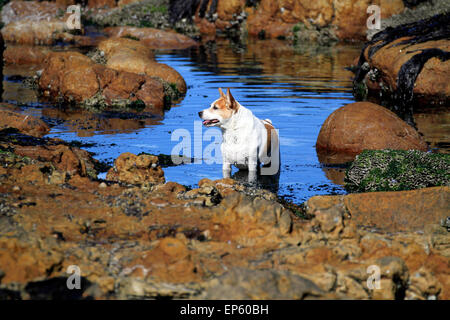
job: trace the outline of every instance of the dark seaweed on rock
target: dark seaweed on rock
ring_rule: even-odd
[[[396,40],[405,37],[409,38],[391,46],[394,47],[401,45],[411,45],[444,39],[450,39],[450,12],[440,14],[430,18],[394,27],[389,27],[373,36],[373,38],[364,45],[356,69],[353,87],[354,95],[359,96],[359,92],[363,80],[371,68],[367,65],[364,53],[367,48],[370,47],[368,53],[369,58],[373,56],[377,51]],[[410,124],[414,126],[412,105],[414,84],[424,65],[428,60],[435,57],[443,61],[448,60],[450,53],[436,48],[431,48],[422,51],[414,56],[401,67],[398,74],[397,87],[397,91],[392,94],[393,109],[399,116]]]
[[[421,50],[421,53],[415,55],[401,67],[398,76],[397,82],[398,98],[406,104],[412,103],[414,84],[424,65],[429,59],[434,58],[438,58],[443,62],[447,61],[450,57],[450,53],[436,48]]]

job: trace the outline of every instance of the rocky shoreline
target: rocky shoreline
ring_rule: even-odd
[[[448,14],[439,13],[426,19],[388,28],[372,36],[355,64],[354,95],[363,101],[347,105],[333,112],[323,124],[316,145],[320,162],[328,164],[352,163],[343,178],[348,195],[314,196],[302,204],[294,204],[279,198],[277,194],[229,179],[201,179],[195,189],[165,179],[164,172],[168,156],[123,152],[114,162],[112,167],[98,161],[80,145],[44,136],[51,130],[47,123],[31,115],[23,115],[13,104],[0,104],[0,299],[396,299],[450,299],[450,219],[447,212],[450,199],[450,158],[448,154],[431,154],[423,136],[404,120],[421,125],[400,109],[385,103],[384,97],[396,95],[407,106],[412,103],[448,104],[449,85],[445,75],[448,70]],[[100,34],[93,35],[83,29],[78,34],[67,30],[62,10],[69,2],[11,2],[4,6],[2,36],[8,44],[3,56],[7,65],[31,65],[25,78],[40,100],[51,104],[53,113],[70,106],[96,112],[115,112],[132,115],[130,119],[161,119],[171,104],[183,98],[189,88],[182,76],[172,67],[155,61],[154,49],[186,49],[223,35],[235,40],[247,34],[251,37],[287,39],[292,42],[308,39],[326,43],[332,41],[365,39],[366,1],[361,1],[360,7],[332,0],[313,2],[287,1],[191,1],[183,7],[180,1],[129,1],[89,0],[83,11],[83,21],[105,27]],[[68,290],[66,284],[74,265],[81,272],[81,290]],[[402,11],[411,3],[399,0],[390,2],[383,14],[384,19]],[[380,268],[381,290],[369,285],[371,266]],[[108,172],[105,179],[98,178],[98,172]],[[274,68],[270,59],[265,67]]]

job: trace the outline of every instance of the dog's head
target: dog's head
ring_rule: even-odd
[[[209,108],[199,112],[199,116],[203,121],[203,125],[210,127],[215,126],[221,127],[223,125],[227,123],[238,109],[239,105],[232,95],[229,88],[227,90],[227,95],[224,94],[221,88],[219,88],[220,98],[214,101]]]

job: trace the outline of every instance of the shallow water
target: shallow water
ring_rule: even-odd
[[[202,150],[212,142],[205,139],[209,132],[219,136],[213,143],[220,144],[220,130],[202,127],[197,112],[208,107],[218,96],[218,87],[230,88],[235,98],[258,117],[264,119],[269,118],[279,130],[281,141],[281,154],[282,165],[278,191],[280,195],[299,203],[314,195],[344,193],[342,186],[343,168],[326,168],[319,163],[315,148],[316,139],[322,124],[331,112],[348,103],[355,102],[351,93],[351,72],[345,70],[359,54],[361,46],[340,44],[332,47],[307,47],[294,49],[283,41],[256,41],[243,46],[237,46],[225,41],[181,51],[158,51],[157,60],[173,67],[184,77],[188,86],[186,98],[166,112],[164,119],[130,119],[114,117],[105,117],[78,111],[63,111],[37,104],[24,108],[24,112],[40,116],[54,125],[49,136],[71,141],[75,140],[89,144],[84,148],[95,153],[95,158],[112,163],[122,152],[162,154],[170,154],[179,141],[170,138],[181,129],[187,130],[191,137],[191,156],[201,162],[164,168],[166,179],[194,187],[201,178],[218,179],[222,177],[221,163],[206,164],[207,157],[202,157]],[[12,81],[7,81],[4,96],[13,101],[17,85]],[[220,159],[220,154],[215,155]]]

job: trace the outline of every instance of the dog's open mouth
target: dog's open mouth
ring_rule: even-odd
[[[218,119],[213,119],[211,120],[205,120],[203,121],[203,125],[207,126],[210,125],[220,122],[219,121]]]

